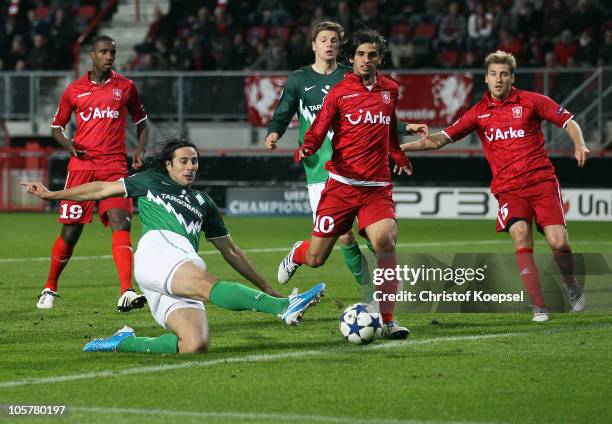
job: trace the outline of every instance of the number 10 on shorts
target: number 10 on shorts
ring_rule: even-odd
[[[316,216],[314,224],[314,231],[326,234],[331,232],[334,227],[334,219],[330,216]]]

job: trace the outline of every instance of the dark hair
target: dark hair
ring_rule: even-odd
[[[102,42],[110,42],[114,44],[116,44],[114,39],[109,36],[105,35],[100,35],[93,38],[92,41],[91,47],[91,51],[94,51],[96,44]]]
[[[340,49],[342,58],[347,62],[350,59],[354,58],[357,48],[362,44],[367,43],[371,43],[376,44],[379,56],[384,58],[386,51],[386,39],[374,30],[367,29],[363,29],[357,31],[343,42]]]
[[[147,167],[153,167],[159,171],[167,174],[166,164],[167,160],[171,162],[174,157],[174,152],[178,149],[185,147],[190,147],[196,150],[197,154],[197,147],[192,141],[185,137],[180,135],[175,135],[163,139],[158,145],[157,151],[147,161]],[[199,159],[199,152],[198,157]]]
[[[318,34],[323,31],[331,31],[335,32],[341,40],[344,36],[344,31],[343,27],[339,24],[335,22],[329,21],[322,21],[316,23],[313,27],[311,33],[311,40],[313,43],[316,39]]]

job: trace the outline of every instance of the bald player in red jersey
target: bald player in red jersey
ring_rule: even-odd
[[[333,153],[325,168],[330,172],[317,209],[311,241],[298,241],[279,266],[279,282],[287,282],[302,264],[316,268],[324,264],[339,236],[347,232],[357,217],[360,235],[366,235],[373,245],[377,257],[378,267],[395,269],[397,262],[395,247],[397,232],[389,158],[390,154],[395,162],[395,172],[399,175],[412,173],[411,164],[399,147],[395,109],[399,89],[396,83],[380,74],[377,70],[383,58],[385,40],[374,31],[358,31],[348,43],[353,71],[331,89],[324,100],[321,110],[305,135],[304,143],[295,152],[296,162],[311,155],[320,148],[329,129],[333,131],[332,145]],[[398,285],[397,279],[389,279],[381,285],[378,299],[383,323],[383,339],[406,339],[410,330],[398,325],[393,318],[394,300]],[[411,124],[407,126],[408,133],[427,133],[427,126],[419,124]]]
[[[564,129],[574,144],[577,163],[580,168],[586,163],[589,153],[584,141],[580,126],[573,120],[573,115],[548,97],[537,93],[517,89],[513,86],[516,60],[511,54],[501,51],[488,55],[485,61],[486,74],[485,78],[489,92],[451,126],[424,139],[402,145],[403,151],[416,151],[438,149],[448,144],[461,139],[476,130],[479,135],[485,156],[490,165],[493,177],[490,189],[499,202],[496,227],[498,232],[507,231],[512,238],[521,277],[533,302],[533,321],[540,322],[549,320],[548,311],[540,287],[538,271],[533,258],[533,246],[532,223],[535,219],[538,230],[544,234],[562,274],[572,311],[579,312],[584,308],[585,300],[582,290],[574,275],[574,261],[568,238],[561,194],[555,170],[545,151],[541,121],[546,120]]]
[[[134,83],[113,71],[116,49],[115,40],[106,36],[99,36],[93,39],[90,55],[92,62],[92,69],[65,89],[52,124],[52,135],[57,142],[71,153],[65,189],[94,181],[114,181],[127,176],[126,124],[128,113],[137,127],[138,144],[133,156],[133,168],[142,167],[144,150],[147,140],[147,116]],[[84,224],[91,222],[96,206],[101,223],[112,228],[112,251],[119,277],[121,294],[117,308],[123,312],[146,305],[146,298],[132,290],[132,269],[133,265],[130,229],[132,206],[131,199],[114,198],[94,202],[61,201],[59,221],[62,225],[62,229],[52,248],[51,261],[48,278],[37,304],[40,309],[52,309],[57,294],[59,276],[69,260],[82,232]],[[73,114],[75,118],[77,129],[73,140],[66,139],[64,131]]]

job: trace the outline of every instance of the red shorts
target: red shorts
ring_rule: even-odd
[[[98,201],[87,201],[83,202],[71,201],[60,201],[60,213],[59,222],[63,224],[75,224],[79,223],[84,224],[91,223],[95,206],[97,205],[99,217],[104,226],[108,226],[109,222],[106,213],[108,210],[116,208],[126,210],[131,216],[132,208],[132,198],[109,198]],[[127,173],[114,170],[78,170],[68,172],[65,188],[69,188],[95,181],[104,181],[113,182],[127,176]]]
[[[551,225],[566,225],[562,199],[559,185],[557,180],[547,180],[522,189],[501,193],[496,196],[499,204],[497,219],[497,232],[508,231],[508,224],[511,224],[517,220],[525,220],[531,224],[535,218],[538,229],[541,233],[544,227]]]
[[[336,237],[345,234],[352,226],[356,216],[359,224],[359,233],[365,237],[365,227],[387,218],[395,219],[395,206],[392,196],[392,185],[372,187],[356,186],[344,184],[330,178],[327,182],[318,205],[312,235],[323,238]]]

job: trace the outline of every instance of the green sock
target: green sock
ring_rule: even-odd
[[[350,246],[341,245],[341,250],[345,263],[353,275],[355,279],[358,284],[362,284],[362,254],[360,250],[359,245],[356,243]]]
[[[210,303],[225,309],[234,311],[251,310],[276,315],[282,313],[289,305],[289,298],[277,298],[269,295],[258,290],[253,289],[238,283],[219,281],[213,287],[210,294]]]
[[[367,240],[366,243],[369,250],[375,255],[376,255],[375,249],[374,248],[370,240]]]
[[[119,343],[116,350],[123,352],[140,352],[163,353],[178,353],[178,335],[171,333],[167,333],[157,337],[128,337]]]

